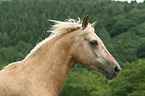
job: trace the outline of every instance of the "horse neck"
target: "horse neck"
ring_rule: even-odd
[[[29,57],[28,61],[30,61],[32,65],[32,68],[36,68],[38,72],[39,70],[41,74],[36,76],[38,76],[38,78],[43,78],[45,83],[46,81],[46,83],[45,87],[52,92],[51,95],[54,96],[59,95],[62,89],[65,82],[66,78],[72,67],[75,63],[75,59],[74,61],[71,50],[73,47],[74,37],[74,33],[68,33],[63,36],[59,35],[61,36],[56,37],[49,41],[38,49],[33,55]],[[43,73],[43,77],[41,77],[42,75]]]

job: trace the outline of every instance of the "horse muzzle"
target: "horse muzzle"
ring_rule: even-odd
[[[111,80],[119,75],[119,74],[121,70],[120,66],[115,66],[113,70],[111,71],[104,71],[105,78],[109,80]]]

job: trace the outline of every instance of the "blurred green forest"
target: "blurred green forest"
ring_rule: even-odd
[[[78,64],[74,66],[68,77],[63,89],[61,96],[145,96],[145,43],[145,1],[142,3],[138,3],[134,0],[131,3],[107,0],[0,0],[0,70],[9,63],[22,60],[33,48],[37,43],[48,37],[50,33],[47,32],[50,28],[53,23],[47,21],[51,19],[64,21],[66,19],[70,18],[77,19],[77,17],[83,18],[87,15],[89,15],[90,23],[94,22],[99,17],[98,25],[94,28],[96,33],[102,40],[105,44],[107,48],[110,52],[121,65],[122,69],[120,76],[111,81],[107,81],[103,76],[85,67]]]

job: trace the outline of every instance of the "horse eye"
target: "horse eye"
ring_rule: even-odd
[[[93,47],[97,46],[98,45],[98,41],[97,40],[93,40],[88,43]]]

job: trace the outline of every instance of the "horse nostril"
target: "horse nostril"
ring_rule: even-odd
[[[114,72],[117,74],[119,74],[121,70],[117,65],[115,68],[114,66]]]

